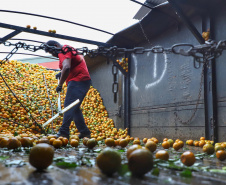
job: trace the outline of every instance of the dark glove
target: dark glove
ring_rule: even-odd
[[[56,89],[56,91],[57,93],[62,91],[62,86],[58,85]]]
[[[59,72],[59,73],[55,75],[56,79],[60,79],[61,75],[61,72]]]

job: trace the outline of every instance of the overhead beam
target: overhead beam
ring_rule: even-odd
[[[12,32],[4,37],[0,38],[0,41],[4,42],[8,40],[9,39],[10,39],[20,33],[22,32],[18,30],[16,30]]]
[[[176,0],[168,0],[168,1],[172,7],[173,7],[177,14],[183,22],[195,37],[197,39],[200,44],[204,44],[205,42],[205,41],[202,36],[191,21],[190,21],[181,9],[175,1]]]
[[[31,29],[17,26],[3,23],[0,23],[0,27],[5,28],[16,30],[21,31],[19,32],[24,32],[29,33],[41,35],[50,37],[62,39],[66,40],[79,42],[84,43],[100,46],[104,46],[108,47],[113,46],[107,43],[100,42],[86,39],[83,39],[75,37],[67,36],[59,34],[51,33],[43,31]]]

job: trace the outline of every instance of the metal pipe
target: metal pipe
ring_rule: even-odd
[[[216,72],[216,64],[215,59],[211,59],[213,60],[208,61],[208,66],[207,64],[204,70],[204,92],[205,112],[205,133],[206,139],[211,140],[215,141],[213,142],[218,142],[218,126],[217,128],[218,123],[218,119],[217,115],[218,115],[217,105],[217,101]],[[207,30],[209,26],[210,32],[210,39],[214,39],[214,22],[213,17],[210,12],[209,18],[210,19],[208,19],[204,17],[203,20],[202,31],[207,31]]]
[[[0,41],[4,42],[18,34],[22,32],[18,30],[16,30],[11,33],[2,38],[0,38]]]
[[[36,56],[45,58],[54,59],[58,61],[59,59],[52,57],[43,56],[34,54],[22,53],[14,53],[13,55],[17,54],[26,55]],[[4,54],[8,54],[10,52],[0,52],[0,53]]]
[[[0,10],[0,12],[14,13],[21,14],[29,15],[34,16],[45,18],[51,19],[59,21],[65,22],[76,25],[84,27],[98,31],[112,35],[114,35],[114,34],[103,30],[88,26],[81,24],[66,20],[52,17],[48,16],[47,16],[36,14],[24,12],[15,11],[5,10]]]
[[[84,39],[68,36],[63,35],[59,34],[51,33],[37,30],[21,27],[13,25],[2,23],[0,23],[0,27],[16,30],[23,31],[23,32],[32,33],[45,36],[57,38],[73,41],[84,43],[100,46],[104,46],[109,47],[113,45],[101,42],[95,41]]]
[[[130,93],[131,95],[130,88],[130,73],[131,63],[130,65],[131,61],[131,53],[126,53],[125,56],[125,58],[128,58],[128,71],[126,76],[124,76],[124,85],[125,83],[124,88],[124,127],[127,128],[128,128],[128,133],[130,136],[131,132],[131,127],[130,123],[131,119],[131,100]]]

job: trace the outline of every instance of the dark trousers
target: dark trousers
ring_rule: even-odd
[[[82,112],[80,109],[80,106],[89,89],[91,84],[91,80],[87,80],[89,81],[72,81],[68,82],[67,92],[66,95],[64,105],[64,107],[66,107],[78,99],[80,100],[79,104],[75,105],[75,106],[66,112],[64,114],[63,119],[63,123],[59,130],[58,134],[64,136],[69,136],[69,128],[72,120],[74,121],[77,128],[80,133],[86,133],[84,134],[90,133],[90,132],[87,126],[86,126]]]

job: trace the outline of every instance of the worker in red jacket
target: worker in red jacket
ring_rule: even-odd
[[[74,121],[77,128],[80,133],[78,138],[90,137],[90,131],[86,125],[84,119],[80,106],[85,96],[89,89],[91,84],[91,80],[86,63],[82,55],[76,55],[76,51],[71,47],[67,45],[62,45],[54,40],[50,40],[44,44],[46,44],[46,52],[50,53],[53,56],[59,58],[59,68],[62,69],[60,73],[55,76],[60,78],[59,83],[56,89],[57,92],[61,92],[63,85],[66,81],[67,89],[66,95],[64,103],[64,107],[66,107],[78,99],[80,100],[80,103],[75,106],[66,112],[64,114],[63,119],[63,123],[58,132],[57,137],[61,136],[69,138],[69,127],[72,121]]]

